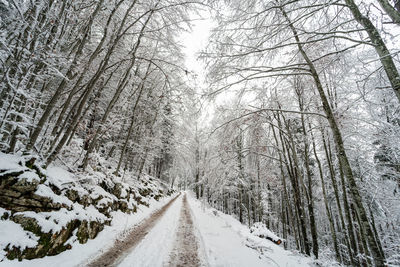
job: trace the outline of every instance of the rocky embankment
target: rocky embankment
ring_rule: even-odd
[[[43,169],[34,157],[24,157],[2,154],[0,158],[0,231],[0,260],[4,257],[21,260],[43,257],[49,255],[55,255],[71,248],[74,242],[85,243],[90,239],[95,238],[105,225],[109,225],[113,218],[113,212],[135,213],[138,205],[148,205],[148,201],[152,198],[157,200],[165,195],[170,194],[165,187],[155,179],[148,177],[130,184],[119,181],[117,177],[110,175],[101,175],[97,177],[79,178],[60,168]]]

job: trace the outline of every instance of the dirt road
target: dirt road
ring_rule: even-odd
[[[159,263],[163,262],[162,266],[175,267],[186,266],[197,267],[204,266],[198,255],[199,247],[199,243],[194,233],[193,221],[190,208],[185,194],[177,200],[179,196],[174,198],[159,210],[155,212],[139,225],[135,226],[124,240],[118,241],[106,252],[87,265],[91,267],[112,266],[139,266],[138,262],[131,261],[132,257],[152,257],[141,254],[137,249],[138,244],[146,243],[153,242],[170,243],[171,245],[168,251],[163,254],[153,250],[153,257],[164,257]],[[176,218],[173,224],[178,225],[170,236],[164,241],[162,235],[158,235],[159,239],[155,240],[151,239],[144,242],[150,232],[155,232],[150,235],[157,234],[159,230],[154,226],[166,223],[159,220],[163,217],[172,217]],[[182,205],[171,205],[176,201],[182,201]],[[145,265],[151,266],[151,259]],[[156,251],[155,248],[148,248]],[[164,215],[169,212],[168,216]],[[172,222],[169,218],[167,221]],[[165,221],[167,218],[161,220]]]
[[[185,194],[183,200],[183,204],[181,210],[180,218],[174,247],[170,255],[170,260],[166,266],[174,267],[187,266],[202,266],[202,262],[199,258],[198,250],[199,252],[199,244],[195,235],[194,232],[193,220],[191,214],[190,208]]]
[[[123,240],[115,242],[114,246],[86,266],[93,267],[117,266],[126,255],[141,241],[154,226],[165,213],[173,203],[179,196],[179,195],[170,201],[164,206],[160,209],[155,212],[140,224],[134,227],[130,232],[127,237]]]

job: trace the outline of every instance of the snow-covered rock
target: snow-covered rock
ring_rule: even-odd
[[[110,225],[116,211],[127,213],[136,213],[138,204],[148,206],[152,198],[156,200],[165,195],[161,184],[149,177],[144,178],[131,184],[124,183],[115,176],[97,172],[93,172],[89,175],[81,174],[76,175],[58,166],[51,166],[44,170],[33,156],[19,156],[0,153],[0,263],[3,257],[10,259],[30,259],[58,254],[70,248],[78,242],[82,244],[95,237],[104,229],[105,225]],[[82,182],[90,179],[90,183],[82,183]],[[91,178],[81,179],[82,176]]]

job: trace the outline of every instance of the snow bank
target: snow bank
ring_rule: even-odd
[[[70,207],[73,205],[73,202],[66,197],[64,196],[55,194],[51,189],[51,188],[43,184],[39,184],[36,191],[35,190],[35,194],[41,196],[46,197],[50,199],[55,203],[64,204]]]
[[[40,177],[34,172],[30,171],[26,171],[28,172],[25,172],[18,176],[19,179],[27,179],[25,180],[29,183],[31,183],[35,181],[39,182],[40,181]]]
[[[208,207],[203,203],[197,200],[188,192],[188,197],[189,203],[193,212],[194,222],[201,236],[206,255],[210,266],[228,266],[232,267],[236,266],[241,267],[250,266],[254,267],[275,266],[309,266],[313,264],[313,260],[309,257],[306,257],[295,251],[287,251],[268,240],[258,237],[251,233],[249,229],[231,216],[227,215]]]
[[[41,229],[42,232],[46,233],[50,233],[50,232],[54,234],[59,232],[66,227],[68,223],[74,220],[86,221],[94,221],[103,223],[108,219],[105,215],[101,213],[91,205],[86,208],[74,202],[72,211],[65,208],[61,208],[60,210],[49,212],[40,212],[38,213],[30,211],[22,212],[15,213],[14,216],[22,215],[24,217],[34,218]]]
[[[10,259],[30,259],[58,254],[68,249],[73,248],[79,243],[85,243],[96,237],[109,223],[118,224],[120,219],[123,223],[136,222],[142,218],[137,212],[142,210],[141,205],[158,207],[156,200],[166,195],[165,186],[150,177],[145,177],[139,181],[132,181],[133,186],[112,174],[109,170],[100,170],[74,174],[61,167],[53,165],[44,170],[33,156],[19,156],[0,153],[0,231],[0,265],[5,255]],[[112,228],[120,234],[118,228]]]
[[[258,222],[257,221],[250,229],[250,231],[252,234],[261,238],[266,238],[274,242],[279,245],[282,241],[283,240],[274,233],[268,229],[264,223]]]
[[[39,237],[30,232],[25,231],[20,225],[11,221],[7,220],[0,220],[0,248],[4,248],[9,245],[8,240],[13,240],[13,246],[18,247],[22,249],[29,247],[35,247],[38,243]],[[5,256],[4,250],[0,250],[0,256]]]
[[[21,157],[11,154],[7,154],[0,152],[0,170],[5,171],[20,171],[26,169],[18,163],[21,161]]]
[[[47,178],[47,184],[52,184],[58,187],[59,188],[63,188],[67,183],[75,184],[76,180],[73,175],[66,170],[61,167],[52,165],[51,165],[47,168],[46,172]]]

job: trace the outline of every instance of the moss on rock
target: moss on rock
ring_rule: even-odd
[[[20,224],[23,229],[30,232],[39,237],[37,247],[23,249],[9,245],[4,249],[6,253],[6,257],[11,260],[18,259],[18,260],[40,258],[49,255],[56,255],[72,247],[66,243],[75,233],[79,243],[86,243],[89,239],[93,239],[104,229],[104,225],[110,225],[111,221],[111,211],[119,210],[125,213],[137,212],[137,206],[132,204],[135,199],[138,205],[150,205],[143,199],[151,197],[158,201],[165,192],[160,189],[154,189],[156,186],[154,182],[142,181],[142,187],[137,191],[125,184],[108,180],[103,180],[99,185],[108,193],[114,195],[117,199],[112,196],[106,194],[100,195],[94,200],[91,196],[91,190],[83,186],[78,188],[75,183],[61,188],[50,183],[46,183],[46,177],[42,168],[37,163],[35,157],[26,157],[18,163],[25,170],[8,173],[0,173],[0,206],[8,210],[0,215],[1,220],[11,220],[16,223]],[[46,197],[35,194],[37,189],[40,184],[46,184],[54,194],[65,196],[70,200],[83,206],[87,207],[93,204],[99,212],[105,215],[109,218],[102,222],[76,219],[70,221],[60,231],[55,233],[51,232],[47,233],[42,230],[36,219],[23,214],[12,215],[16,212],[31,211],[39,212],[50,211],[55,211],[65,208],[69,210],[74,209],[65,204],[55,203],[50,197]],[[35,179],[30,180],[18,178],[25,172],[35,172],[41,180]],[[102,201],[100,205],[95,205],[105,198],[109,198],[109,201]],[[172,193],[168,190],[167,194]]]

